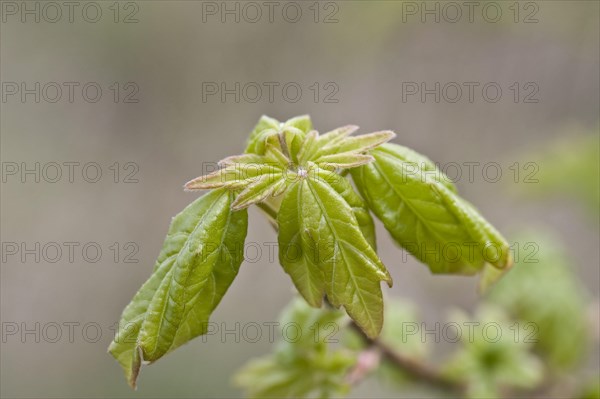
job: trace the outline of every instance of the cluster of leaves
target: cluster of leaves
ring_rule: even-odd
[[[324,296],[334,308],[342,307],[369,338],[376,338],[382,329],[384,316],[381,282],[392,284],[391,276],[376,252],[375,232],[370,210],[379,218],[396,242],[428,266],[433,273],[475,274],[482,271],[484,285],[489,284],[512,265],[508,243],[468,202],[458,196],[456,189],[428,158],[402,146],[386,143],[396,135],[389,130],[351,137],[358,127],[345,126],[323,134],[313,130],[309,116],[300,116],[283,123],[263,116],[251,134],[245,153],[221,160],[219,171],[192,180],[185,185],[186,190],[213,190],[192,203],[173,219],[152,275],[124,310],[118,333],[109,350],[124,368],[129,383],[134,386],[142,362],[153,362],[196,336],[206,333],[208,319],[234,279],[243,260],[243,246],[247,229],[247,207],[255,204],[267,214],[278,231],[279,261],[307,303],[314,307],[321,307]],[[359,192],[353,189],[349,175]]]
[[[375,371],[386,382],[408,382],[407,376],[393,364],[378,356],[369,358],[377,363],[362,365],[361,355],[371,353],[364,340],[355,330],[348,328],[349,320],[338,310],[334,310],[328,307],[318,309],[311,307],[303,300],[296,298],[283,311],[279,321],[280,326],[287,326],[294,322],[297,331],[303,331],[292,340],[288,337],[277,344],[272,353],[249,361],[234,377],[235,384],[244,390],[247,397],[267,398],[328,397],[343,397],[350,393],[353,385],[361,381],[356,379],[365,378]],[[378,339],[387,343],[398,352],[413,359],[424,360],[429,352],[427,347],[418,334],[407,334],[402,327],[402,323],[414,323],[418,321],[416,310],[411,304],[398,300],[388,301],[385,312],[386,322]]]
[[[586,299],[581,284],[573,277],[572,264],[568,260],[560,241],[547,232],[528,232],[524,231],[514,237],[516,242],[534,242],[539,249],[533,262],[521,262],[491,289],[486,298],[487,302],[501,307],[522,324],[533,323],[539,332],[535,348],[547,364],[558,370],[568,369],[580,362],[587,346],[588,336],[588,328],[585,317]]]
[[[502,397],[502,389],[532,389],[542,382],[543,376],[543,364],[540,360],[531,350],[532,343],[523,337],[527,337],[522,328],[512,320],[508,316],[501,308],[490,306],[480,306],[471,321],[464,313],[458,312],[452,317],[452,321],[462,326],[472,323],[473,329],[466,334],[461,335],[462,347],[444,366],[444,372],[452,379],[466,383],[466,397],[471,398],[493,398]],[[493,332],[488,331],[490,326],[494,326]]]
[[[241,369],[234,378],[235,383],[246,391],[247,396],[255,398],[338,397],[346,395],[351,388],[347,378],[349,370],[356,362],[356,352],[343,348],[334,348],[332,344],[338,342],[339,330],[349,322],[342,312],[325,308],[319,309],[308,306],[306,302],[297,297],[283,312],[280,319],[280,326],[294,325],[294,336],[282,339],[271,354],[252,360]]]
[[[475,312],[473,320],[479,323],[476,328],[481,328],[495,322],[502,334],[498,339],[482,339],[485,335],[476,331],[472,342],[462,342],[463,349],[457,352],[444,369],[452,379],[467,382],[467,395],[472,398],[501,397],[506,390],[539,388],[551,391],[558,387],[557,396],[569,396],[575,393],[561,390],[561,377],[573,372],[577,366],[581,366],[589,340],[589,327],[585,318],[586,300],[583,288],[573,275],[573,263],[568,261],[565,250],[554,236],[541,230],[522,231],[514,236],[516,242],[535,242],[538,249],[534,261],[519,261],[487,294],[484,301]],[[466,315],[454,314],[452,321],[467,320]]]

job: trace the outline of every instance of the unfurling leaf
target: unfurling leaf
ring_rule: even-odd
[[[129,383],[134,387],[142,360],[152,362],[197,336],[205,333],[210,315],[220,301],[235,277],[243,258],[243,246],[247,229],[247,211],[231,211],[232,195],[227,189],[218,189],[196,200],[173,219],[153,274],[143,286],[123,312],[118,333],[108,350],[122,365]]]
[[[290,132],[302,136],[309,132],[312,128],[312,123],[310,117],[306,115],[295,117],[283,123],[267,116],[263,115],[251,133],[248,142],[245,153],[249,153],[261,155],[265,154],[265,142],[270,136],[282,133]],[[287,140],[290,145],[292,140]]]
[[[313,127],[311,119],[309,115],[303,115],[295,117],[288,120],[284,123],[284,127],[293,127],[299,130],[305,134],[314,128]]]
[[[331,304],[336,307],[343,306],[348,313],[370,338],[377,336],[383,324],[383,302],[380,284],[382,280],[391,284],[391,277],[362,232],[353,209],[344,198],[328,181],[337,186],[344,184],[338,181],[344,177],[319,168],[314,164],[305,179],[301,179],[289,188],[283,200],[278,218],[280,228],[279,239],[280,262],[307,301],[317,307],[324,290]]]
[[[261,151],[259,151],[259,145],[264,138],[260,136],[264,136],[264,132],[276,132],[280,126],[280,122],[273,118],[263,115],[259,121],[250,134],[245,152],[249,153],[262,155]],[[261,150],[264,151],[264,143]]]
[[[333,130],[322,135],[319,135],[317,131],[309,132],[306,137],[306,141],[301,155],[298,156],[301,163],[313,159],[318,154],[320,149],[326,147],[333,147],[337,145],[347,137],[359,129],[359,127],[354,125],[348,125]]]
[[[185,189],[190,191],[197,190],[204,190],[223,187],[226,187],[235,189],[244,187],[256,182],[263,176],[268,175],[281,174],[282,170],[280,166],[271,164],[263,163],[231,163],[226,158],[227,166],[209,174],[198,177],[190,181],[185,184]]]
[[[286,169],[289,162],[288,158],[276,159],[280,156],[286,157],[267,142],[267,153],[263,156],[251,154],[245,154],[226,158],[219,162],[222,168],[207,175],[198,177],[185,184],[185,189],[191,191],[224,187],[233,190],[238,190],[239,194],[232,205],[233,210],[239,210],[264,200],[271,195],[280,195],[286,187]]]
[[[353,178],[359,190],[377,217],[381,220],[396,242],[421,261],[427,264],[433,273],[448,273],[473,274],[482,270],[487,263],[498,269],[508,269],[512,263],[507,242],[471,205],[457,195],[454,187],[449,181],[431,162],[412,151],[393,144],[385,144],[369,153],[375,158],[374,162],[351,170]]]
[[[397,135],[391,131],[382,131],[351,137],[345,137],[340,140],[335,140],[319,150],[319,154],[334,153],[345,153],[349,152],[356,153],[361,153],[374,148],[382,144],[387,142]]]
[[[341,127],[330,132],[320,135],[315,131],[310,132],[305,137],[302,149],[298,155],[298,159],[301,164],[312,162],[323,168],[331,167],[343,169],[346,168],[353,168],[373,161],[373,158],[365,152],[378,146],[386,142],[395,137],[395,133],[390,131],[386,131],[371,133],[354,137],[347,137],[359,128],[350,124],[349,126]]]

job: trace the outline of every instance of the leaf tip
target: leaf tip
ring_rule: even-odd
[[[387,284],[389,288],[392,288],[394,283],[393,284],[393,280],[389,274],[388,274],[387,278],[384,280]]]
[[[369,339],[374,340],[378,338],[381,332],[382,328],[382,323],[381,323],[377,325],[367,326],[363,326],[359,324],[358,324],[363,333],[369,338]]]
[[[396,137],[397,135],[394,131],[390,130],[385,130],[375,133],[375,134],[381,138],[378,141],[375,145],[375,147],[385,143]]]
[[[197,186],[199,178],[195,178],[185,183],[183,187],[184,189],[184,191],[196,191],[200,189]]]
[[[347,131],[349,135],[351,135],[360,129],[360,127],[358,125],[350,124],[343,127],[343,129]]]
[[[301,293],[302,296],[307,303],[309,305],[314,308],[321,308],[323,303],[323,296],[321,295],[308,296],[303,293]]]
[[[244,202],[238,202],[236,199],[231,205],[231,210],[234,211],[240,211],[248,207],[249,207],[250,203]]]

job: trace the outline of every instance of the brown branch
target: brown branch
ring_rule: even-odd
[[[416,380],[425,384],[436,387],[445,391],[449,391],[461,394],[465,392],[466,388],[465,384],[458,382],[447,377],[440,373],[440,371],[428,365],[406,356],[398,352],[384,342],[379,339],[372,339],[366,336],[362,330],[352,321],[350,327],[356,331],[364,340],[370,346],[378,348],[383,356],[397,367]]]

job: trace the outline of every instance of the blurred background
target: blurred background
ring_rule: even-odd
[[[581,367],[598,368],[598,295],[599,291],[598,170],[600,32],[598,1],[478,2],[471,15],[462,3],[383,1],[277,2],[272,12],[261,2],[156,1],[76,3],[72,11],[61,3],[3,1],[0,45],[2,190],[1,195],[1,317],[2,321],[1,390],[2,397],[237,397],[242,394],[231,382],[231,376],[248,360],[271,350],[265,329],[258,343],[217,334],[198,339],[142,371],[137,392],[129,390],[118,364],[106,352],[122,310],[150,273],[172,217],[198,195],[183,192],[182,185],[224,157],[242,152],[248,134],[263,113],[281,120],[308,113],[321,133],[345,124],[358,124],[362,133],[390,128],[399,134],[394,142],[413,148],[440,163],[462,192],[507,237],[523,229],[544,231],[560,241],[585,303],[581,310],[589,324],[592,338]],[[277,239],[271,228],[254,207],[250,212],[248,259],[211,320],[224,328],[241,331],[236,324],[273,322],[294,295],[292,285],[270,250]],[[478,301],[476,278],[431,275],[426,267],[401,253],[378,222],[379,251],[396,284],[385,294],[416,303],[425,322],[444,321],[449,308],[473,309]],[[414,397],[419,391],[397,391],[375,381],[360,385],[351,395],[357,397]],[[529,249],[517,242],[523,256]],[[442,357],[448,344],[439,343]]]

